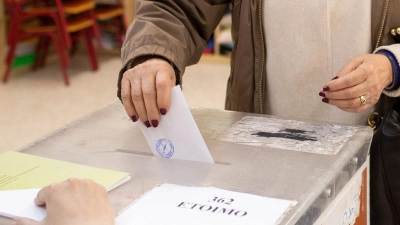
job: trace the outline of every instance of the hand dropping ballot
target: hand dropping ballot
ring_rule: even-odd
[[[218,224],[243,225],[243,224],[260,225],[273,225],[277,223],[282,216],[291,206],[296,204],[296,202],[287,200],[264,197],[225,190],[213,187],[188,187],[170,184],[164,184],[154,188],[121,213],[116,220],[116,225],[129,225],[133,224],[148,225],[173,224],[183,224],[200,225],[205,224],[209,225]]]
[[[179,85],[172,88],[171,93],[171,107],[167,114],[161,117],[160,125],[156,128],[152,127],[148,128],[141,123],[139,125],[154,155],[165,158],[169,158],[203,162],[214,163],[212,157],[200,132],[195,122],[183,95],[183,93]]]

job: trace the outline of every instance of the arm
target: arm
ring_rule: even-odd
[[[196,63],[200,58],[207,41],[227,9],[230,1],[226,0],[180,0],[144,1],[137,1],[137,9],[135,19],[128,30],[127,37],[122,50],[122,60],[124,65],[119,74],[118,87],[118,96],[123,103],[128,115],[135,122],[138,118],[147,126],[157,126],[160,119],[160,113],[164,114],[168,111],[170,103],[170,88],[177,84],[181,84],[182,76],[186,66]]]

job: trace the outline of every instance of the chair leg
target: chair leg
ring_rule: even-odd
[[[48,53],[48,50],[51,44],[52,38],[51,38],[47,36],[42,36],[40,42],[37,47],[37,52],[38,52],[36,61],[35,62],[34,69],[40,68],[45,66]]]
[[[36,49],[36,53],[37,53],[35,61],[32,67],[33,71],[34,70],[40,67],[41,62],[42,64],[42,58],[44,53],[45,55],[44,48],[45,50],[44,44],[45,46],[45,39],[49,37],[45,36],[42,36],[39,38],[39,42],[37,44]]]
[[[10,42],[10,48],[7,56],[6,65],[7,63],[5,72],[3,76],[3,82],[5,83],[8,81],[11,70],[13,63],[15,55],[16,48],[18,43],[18,39],[17,38],[13,38]]]
[[[122,48],[123,42],[124,41],[123,38],[121,30],[121,24],[119,22],[120,19],[118,18],[114,18],[113,20],[113,24],[116,30],[116,34],[117,36],[118,42],[121,48]]]
[[[78,41],[77,40],[73,40],[72,42],[72,46],[69,53],[70,56],[74,56],[76,54],[78,45]]]
[[[97,43],[99,48],[103,47],[102,46],[102,41],[101,36],[100,29],[97,23],[97,20],[96,15],[94,10],[90,10],[89,12],[90,16],[94,22],[94,25],[92,27],[94,34],[94,35],[96,38],[98,43]]]
[[[67,50],[65,44],[61,39],[62,38],[57,38],[56,36],[52,36],[55,46],[59,60],[60,65],[62,72],[65,84],[68,86],[70,83],[69,76],[67,72],[67,68],[69,64],[69,58],[67,52]]]
[[[84,33],[86,48],[87,46],[87,52],[91,66],[92,70],[97,70],[98,68],[98,63],[97,59],[96,50],[93,42],[91,32],[90,34],[91,29],[85,29]]]

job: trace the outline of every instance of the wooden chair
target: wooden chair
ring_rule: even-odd
[[[53,9],[48,8],[39,10],[23,11],[24,1],[18,0],[6,0],[6,5],[10,18],[11,22],[7,39],[9,49],[6,60],[6,69],[3,78],[3,83],[8,81],[15,54],[16,49],[18,42],[27,38],[36,37],[51,40],[54,44],[59,60],[64,80],[67,85],[69,84],[69,78],[67,72],[67,68],[69,64],[69,60],[67,52],[65,48],[65,41],[56,26],[41,25],[41,24],[36,25],[24,26],[24,21],[40,16],[43,16],[57,19],[57,14],[54,14]]]
[[[96,53],[96,49],[93,42],[92,37],[95,36],[98,42],[98,45],[101,46],[101,41],[100,34],[98,26],[96,22],[94,10],[95,8],[95,3],[90,0],[72,0],[65,2],[59,0],[55,0],[55,3],[60,15],[63,32],[66,33],[66,43],[71,52],[75,52],[77,40],[82,37],[84,38],[85,44],[87,51],[92,70],[98,70],[98,63]],[[39,67],[44,66],[47,53],[47,51],[42,51],[43,54],[39,54],[38,60],[35,67]],[[48,49],[49,43],[45,41],[40,48],[44,49]]]
[[[110,5],[98,6],[96,9],[96,17],[97,19],[100,23],[100,28],[108,29],[110,27],[114,29],[117,36],[118,44],[119,42],[121,48],[124,40],[124,36],[127,28],[124,17],[124,12],[123,7],[120,1],[121,0],[116,0],[116,4],[114,5]]]
[[[8,81],[11,68],[15,54],[16,47],[18,42],[27,37],[36,36],[41,37],[37,46],[37,55],[36,60],[33,66],[33,69],[44,66],[48,50],[52,42],[54,43],[60,62],[65,84],[69,85],[69,77],[67,73],[67,68],[69,65],[69,58],[67,52],[79,37],[84,37],[90,63],[93,70],[98,70],[98,65],[96,51],[92,38],[94,33],[99,33],[97,24],[95,19],[94,9],[95,5],[87,3],[89,1],[70,1],[66,3],[66,11],[64,9],[64,3],[60,0],[55,0],[55,5],[37,7],[22,9],[26,2],[19,0],[6,0],[8,10],[11,16],[11,21],[9,33],[7,38],[10,49],[7,58],[7,68],[3,77],[4,82]],[[26,28],[22,25],[24,21],[33,18],[40,18],[40,24]],[[39,0],[35,0],[35,5],[41,5]],[[73,16],[67,16],[66,12],[72,13]],[[100,40],[100,35],[97,36]]]

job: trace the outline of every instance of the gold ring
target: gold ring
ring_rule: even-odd
[[[361,104],[362,106],[366,104],[367,100],[365,96],[366,95],[363,95],[359,97],[360,99]]]

